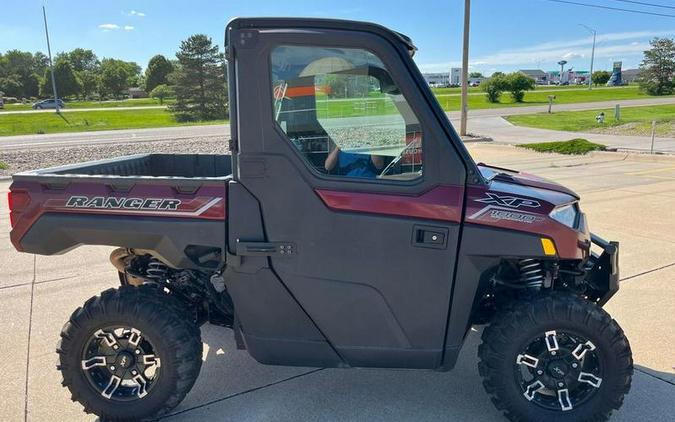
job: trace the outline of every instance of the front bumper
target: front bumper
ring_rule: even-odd
[[[592,288],[597,296],[596,301],[601,306],[605,304],[619,289],[619,243],[615,241],[607,241],[594,234],[591,233],[591,242],[602,249],[601,254],[592,253],[587,263],[586,270],[586,281]]]

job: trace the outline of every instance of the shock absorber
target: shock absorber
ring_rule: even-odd
[[[540,288],[543,286],[544,278],[544,271],[540,261],[533,259],[522,259],[518,263],[520,274],[519,282],[529,288]]]
[[[153,280],[158,283],[162,283],[167,281],[168,277],[169,268],[163,263],[154,257],[149,260],[147,265],[146,274],[147,278]]]

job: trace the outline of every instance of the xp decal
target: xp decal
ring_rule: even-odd
[[[518,208],[522,207],[537,208],[541,205],[538,201],[530,199],[513,196],[501,196],[490,192],[486,192],[486,198],[477,199],[474,201],[483,203],[490,204],[512,208]]]

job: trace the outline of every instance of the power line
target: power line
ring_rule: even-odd
[[[632,0],[612,0],[614,1],[626,3],[636,4],[641,5],[660,8],[671,9],[675,10],[675,6],[671,6],[659,4],[644,2]]]
[[[588,7],[618,11],[649,15],[655,16],[675,18],[675,15],[653,12],[644,11],[631,9],[627,9],[615,7],[598,5],[578,2],[563,0],[546,0],[544,1],[559,3],[575,5]]]

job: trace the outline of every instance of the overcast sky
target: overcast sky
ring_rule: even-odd
[[[175,1],[163,0],[2,0],[0,17],[0,52],[15,49],[46,52],[41,11],[42,4],[47,6],[53,52],[64,51],[79,47],[92,49],[100,57],[113,57],[135,61],[144,67],[150,57],[159,53],[173,58],[181,40],[195,33],[205,33],[222,47],[224,25],[235,16],[295,16],[328,17],[373,21],[405,33],[411,37],[419,49],[415,59],[421,69],[429,72],[446,71],[452,66],[458,66],[461,59],[463,0],[436,1],[330,0],[293,1],[249,0],[240,1],[206,0]],[[587,70],[590,62],[591,35],[578,24],[586,24],[598,31],[595,69],[610,69],[613,61],[622,59],[624,69],[637,67],[652,37],[675,37],[675,4],[674,0],[649,0],[668,6],[672,9],[651,7],[610,0],[576,0],[581,2],[674,15],[674,17],[662,17],[590,8],[541,0],[473,0],[470,55],[471,69],[489,74],[497,70],[506,71],[525,68],[557,69],[556,62],[565,58],[576,70]]]

